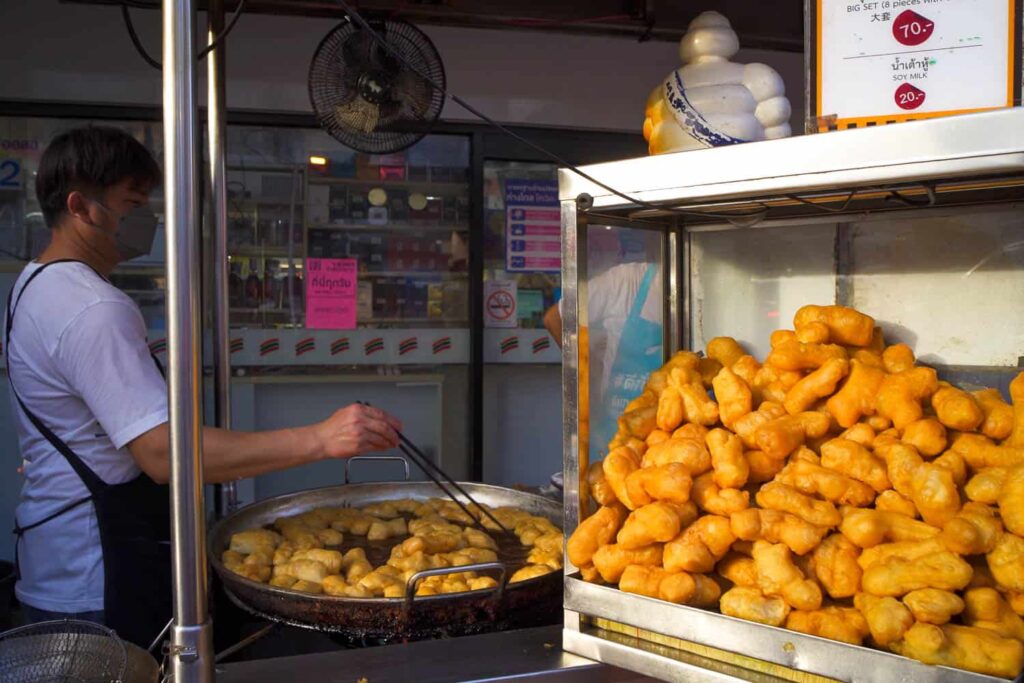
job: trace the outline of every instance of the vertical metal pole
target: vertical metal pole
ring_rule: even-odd
[[[589,398],[589,336],[581,329],[587,327],[586,303],[586,236],[585,219],[581,220],[576,201],[562,199],[561,204],[562,266],[561,275],[562,301],[562,334],[563,458],[564,505],[563,528],[568,532],[576,527],[584,515],[582,493],[586,490],[583,484],[589,463],[588,459],[590,414]],[[567,576],[575,570],[566,556],[565,572]]]
[[[483,298],[484,282],[484,226],[485,210],[483,200],[483,177],[485,134],[475,134],[471,139],[471,167],[470,208],[472,219],[469,235],[468,278],[469,285],[468,298],[471,349],[469,370],[470,376],[470,428],[471,432],[470,477],[472,481],[483,481],[484,465],[483,429],[484,377],[484,302]]]
[[[231,426],[231,377],[229,335],[229,265],[228,261],[226,179],[225,45],[223,41],[207,55],[207,133],[210,188],[208,195],[208,224],[211,228],[213,268],[213,313],[212,320],[215,411],[215,425],[229,430]],[[207,0],[207,41],[211,44],[224,28],[224,0]],[[237,506],[237,485],[234,481],[222,484],[217,513],[221,516],[229,515]]]
[[[174,610],[169,654],[172,678],[177,682],[204,682],[213,680],[212,628],[208,616],[201,452],[202,445],[200,308],[199,303],[199,222],[197,136],[195,17],[193,0],[163,0],[163,114],[165,149],[165,185],[168,287],[170,465]]]
[[[665,299],[665,310],[663,319],[665,334],[665,342],[663,350],[666,359],[678,350],[684,348],[682,338],[682,316],[683,312],[682,299],[684,292],[681,286],[682,242],[683,234],[678,228],[677,222],[674,218],[671,226],[664,234],[662,259],[665,266],[663,270]]]

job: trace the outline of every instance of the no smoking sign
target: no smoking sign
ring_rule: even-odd
[[[518,327],[517,308],[517,287],[515,281],[486,281],[485,286],[484,311],[485,323],[486,327],[500,327],[513,328]]]
[[[515,315],[516,304],[515,300],[509,292],[503,291],[498,291],[491,294],[487,302],[488,312],[491,317],[498,321],[503,321],[511,318]]]

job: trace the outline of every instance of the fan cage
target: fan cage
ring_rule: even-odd
[[[362,40],[380,55],[387,54],[370,36],[346,18],[322,40],[315,53],[310,67],[309,82],[310,98],[319,126],[341,143],[357,151],[372,154],[385,154],[401,151],[416,143],[430,131],[440,115],[444,102],[445,74],[440,56],[431,40],[419,29],[405,21],[385,20],[378,31],[393,50],[414,67],[415,72],[403,63],[397,65],[407,84],[419,84],[427,95],[419,111],[403,106],[391,114],[383,116],[370,133],[339,121],[338,108],[349,106],[361,99],[358,88],[359,74],[366,72],[357,65],[346,63],[344,51],[350,41]],[[427,76],[441,88],[422,82],[416,71]],[[388,54],[386,60],[394,63],[394,58]]]

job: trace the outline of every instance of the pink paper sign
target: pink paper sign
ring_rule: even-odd
[[[356,329],[357,291],[358,287],[357,264],[356,259],[337,259],[307,258],[306,265],[306,327],[310,329]]]

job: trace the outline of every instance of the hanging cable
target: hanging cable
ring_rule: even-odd
[[[204,58],[211,52],[223,43],[234,27],[243,12],[247,0],[239,0],[235,10],[232,15],[227,25],[221,33],[206,47],[200,51],[197,58],[200,60]]]
[[[796,195],[786,195],[787,198],[802,204],[808,205],[826,212],[833,213],[842,213],[846,212],[849,206],[858,193],[858,190],[851,190],[848,194],[843,204],[838,208],[834,208],[827,206],[820,202],[816,202],[805,199]]]
[[[153,68],[158,70],[162,70],[162,65],[149,55],[136,32],[129,12],[128,4],[122,3],[121,10],[123,19],[130,38],[135,48],[144,61]]]
[[[396,50],[357,12],[344,0],[334,0],[347,14],[348,18],[369,34],[379,46],[426,82],[464,109],[493,127],[556,163],[572,171],[584,179],[633,204],[651,210],[668,212],[681,215],[707,217],[728,220],[749,218],[754,219],[762,218],[767,214],[766,210],[744,213],[715,214],[657,205],[626,194],[600,181],[558,155],[523,137],[504,125],[497,122],[439,84],[415,65],[410,63],[401,53]]]
[[[122,1],[121,6],[122,16],[130,38],[137,51],[144,61],[155,69],[162,70],[162,64],[150,55],[141,41],[136,31],[129,12],[129,6],[138,7],[153,7],[136,2]],[[234,27],[243,12],[246,0],[239,0],[229,22],[222,32],[208,45],[198,53],[197,60],[201,60],[224,42]]]
[[[894,201],[910,207],[927,207],[934,206],[936,202],[936,193],[933,185],[929,183],[920,183],[924,189],[927,197],[923,199],[913,199],[902,194],[898,190],[893,190],[884,198],[888,201]]]

